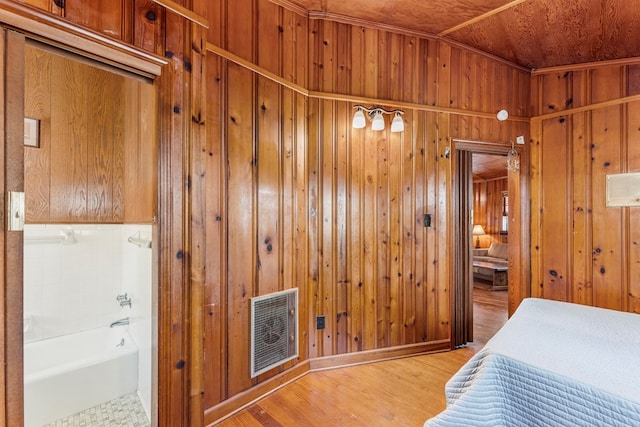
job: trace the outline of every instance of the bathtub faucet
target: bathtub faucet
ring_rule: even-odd
[[[118,294],[116,298],[116,299],[119,303],[121,307],[127,306],[128,305],[131,309],[131,299],[126,292],[125,294]]]
[[[112,328],[116,326],[120,326],[129,325],[129,317],[127,317],[118,320],[110,324],[110,328]]]

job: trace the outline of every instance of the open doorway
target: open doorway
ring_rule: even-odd
[[[508,304],[507,294],[508,286],[508,211],[509,207],[508,180],[505,154],[471,152],[471,169],[472,181],[471,192],[473,216],[472,221],[472,252],[471,265],[472,273],[473,329],[473,345],[484,345],[507,320]]]
[[[24,425],[36,426],[52,423],[94,422],[96,418],[108,424],[149,425],[153,410],[153,311],[152,302],[155,291],[152,240],[155,225],[157,192],[157,154],[156,132],[148,123],[155,124],[155,88],[150,80],[47,44],[27,38],[24,45],[24,113],[26,122],[36,123],[37,141],[24,144],[24,194],[25,206],[23,278]]]
[[[44,187],[24,182],[40,176],[38,171],[54,169],[53,165],[37,162],[34,167],[25,167],[26,151],[45,151],[46,140],[51,137],[50,128],[43,117],[26,117],[25,86],[26,72],[44,73],[54,77],[50,83],[60,84],[62,73],[50,74],[51,70],[26,64],[25,49],[33,44],[63,50],[72,56],[79,55],[73,62],[86,65],[90,62],[117,75],[126,76],[129,97],[119,98],[101,81],[80,78],[75,82],[86,89],[75,94],[86,100],[102,96],[105,101],[125,105],[134,114],[125,114],[125,108],[116,109],[122,118],[138,125],[125,126],[124,131],[130,140],[150,142],[156,152],[159,140],[157,86],[153,81],[168,62],[113,39],[106,44],[104,37],[68,22],[63,27],[42,22],[40,13],[21,8],[3,10],[0,32],[0,47],[3,52],[0,69],[5,86],[0,95],[0,109],[3,115],[3,151],[0,162],[4,171],[0,186],[11,206],[4,205],[10,219],[0,231],[3,253],[0,277],[0,302],[4,308],[1,312],[3,351],[0,361],[4,367],[0,384],[3,406],[0,416],[0,425],[27,425],[24,420],[25,330],[35,335],[37,327],[50,325],[49,319],[35,313],[24,313],[25,298],[41,296],[39,290],[28,296],[24,291],[24,275],[35,273],[30,267],[25,271],[25,224],[43,228],[43,224],[33,224],[35,211],[28,208],[28,197],[49,194],[49,202],[53,200],[50,191],[38,191]],[[135,203],[109,204],[126,210],[123,215],[130,219],[140,214],[148,195],[153,199],[151,209],[157,213],[165,205],[158,201],[158,177],[157,152],[151,159],[148,152],[137,150],[134,156],[131,150],[109,163],[104,160],[115,157],[101,150],[113,146],[96,142],[114,140],[116,135],[96,133],[82,150],[71,151],[61,157],[55,167],[65,175],[80,179],[105,190],[91,193],[74,188],[73,194],[80,195],[79,199],[106,206],[106,202],[124,194]],[[152,342],[152,425],[157,425],[157,406],[158,314],[159,251],[155,242],[152,249],[152,276],[151,280],[152,308],[151,336]],[[58,104],[58,108],[70,109],[81,118],[90,116],[102,124],[114,117],[77,102],[73,105]],[[151,165],[151,191],[140,192],[138,186],[142,182],[134,180],[141,172],[140,165],[131,165],[134,158]],[[65,230],[63,234],[57,233],[50,239],[33,239],[28,245],[44,242],[49,250],[58,251],[63,242],[70,243],[75,236]],[[58,139],[66,142],[87,135],[83,133],[86,126],[78,127],[75,117],[67,125],[72,131]],[[72,161],[90,150],[99,154],[95,167]],[[85,302],[74,294],[70,296],[56,293],[56,297],[66,302],[63,316],[72,304],[86,306]],[[123,176],[127,170],[132,171],[118,191],[108,191],[106,187],[116,175]],[[47,109],[51,97],[30,98],[31,107]],[[161,233],[155,212],[147,223],[151,225],[154,242]],[[78,213],[77,209],[67,208],[59,212]],[[115,298],[108,302],[124,309]],[[66,324],[74,325],[83,321],[76,318]],[[129,131],[135,130],[141,136],[135,139]],[[48,207],[61,207],[61,203],[49,203]],[[132,306],[139,307],[131,293]],[[103,258],[94,257],[93,262],[103,262]],[[75,172],[86,167],[85,175]],[[49,217],[48,222],[64,224]],[[97,283],[80,282],[86,287]],[[43,203],[36,202],[35,207],[45,207]],[[55,192],[54,197],[60,198],[62,192]],[[76,349],[62,346],[75,354]],[[63,93],[68,87],[56,87]],[[46,291],[52,291],[54,287],[49,285]],[[140,104],[131,104],[137,98]],[[99,220],[110,225],[105,218]],[[66,266],[59,264],[61,272]],[[41,298],[44,304],[51,301]],[[50,184],[45,178],[41,183]],[[43,234],[34,237],[50,237]]]
[[[520,208],[509,212],[510,205],[520,203],[519,192],[510,198],[510,193],[519,181],[519,173],[508,173],[506,165],[506,155],[511,147],[499,144],[469,141],[456,141],[453,206],[454,220],[454,318],[454,346],[461,346],[473,342],[485,341],[490,337],[482,327],[482,318],[495,320],[495,315],[506,320],[511,302],[509,295],[517,295],[519,292],[509,292],[509,267],[512,254],[520,252],[520,241],[509,237],[509,225],[520,227]],[[482,306],[478,306],[478,325],[475,321],[474,294],[483,294]],[[474,329],[478,330],[479,336],[474,338]]]

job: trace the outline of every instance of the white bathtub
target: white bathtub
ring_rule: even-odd
[[[26,344],[24,348],[25,390],[25,427],[39,427],[47,423],[70,415],[137,390],[138,351],[125,325],[112,328],[105,327]],[[125,344],[119,345],[123,339]]]

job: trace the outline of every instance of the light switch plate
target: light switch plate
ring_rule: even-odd
[[[8,217],[7,227],[8,231],[20,231],[24,230],[25,214],[25,196],[24,192],[9,191],[8,194],[7,219]]]

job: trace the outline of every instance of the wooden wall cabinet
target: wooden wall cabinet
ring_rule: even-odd
[[[25,146],[26,222],[31,223],[150,223],[155,216],[156,200],[155,96],[152,84],[94,66],[85,60],[81,61],[34,46],[27,46],[25,56],[25,116],[39,120],[39,147]]]

